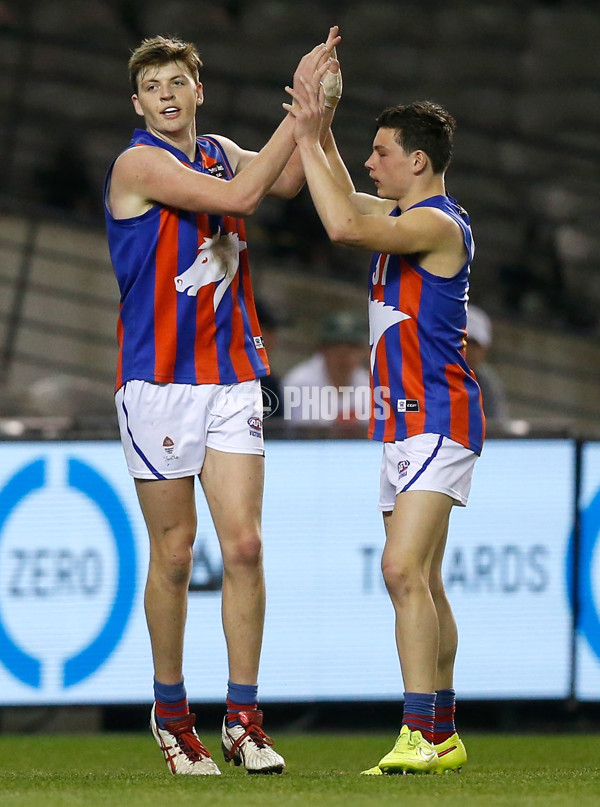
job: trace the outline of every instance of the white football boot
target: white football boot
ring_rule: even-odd
[[[191,713],[182,718],[165,722],[165,728],[161,729],[156,721],[155,706],[154,704],[151,713],[150,726],[152,733],[163,753],[167,766],[173,775],[220,775],[221,773],[208,751],[200,741],[194,727],[195,723],[195,715]]]
[[[227,762],[233,761],[236,766],[243,765],[249,774],[281,774],[285,765],[284,758],[273,750],[273,740],[262,730],[263,712],[259,710],[249,710],[237,713],[237,718],[241,725],[227,727],[227,717],[223,720],[222,735],[222,751]]]

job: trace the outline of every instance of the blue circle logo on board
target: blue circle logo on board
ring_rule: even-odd
[[[587,640],[594,653],[600,658],[600,615],[599,611],[600,603],[595,602],[593,581],[592,577],[594,552],[600,536],[600,488],[587,508],[581,512],[581,539],[578,572],[579,599],[580,609],[578,624],[578,630]],[[571,607],[574,600],[573,584],[574,546],[574,535],[572,535],[569,543],[567,565],[567,583]]]
[[[83,498],[95,517],[100,518],[113,545],[117,575],[112,598],[100,625],[95,627],[91,636],[86,639],[85,646],[72,651],[59,661],[58,685],[66,689],[82,682],[99,669],[119,644],[131,613],[135,593],[136,559],[134,536],[127,513],[120,499],[108,481],[95,469],[76,457],[67,457],[59,487]],[[6,483],[0,492],[0,543],[5,539],[9,517],[15,517],[31,501],[48,489],[51,463],[50,458],[39,458],[21,467]],[[16,640],[0,610],[0,661],[11,674],[28,686],[39,689],[43,687],[44,660]],[[25,550],[13,549],[14,567],[9,585],[13,596],[24,595],[32,588],[43,603],[51,592],[42,585],[47,569],[42,566],[41,559],[48,561],[52,549],[39,549],[34,553],[37,566],[29,573],[26,566],[33,562]],[[73,571],[67,566],[74,553],[64,550],[57,554],[55,578],[61,581],[68,580]],[[85,562],[86,577],[88,590],[93,589],[94,550],[79,558],[80,567]],[[39,520],[43,526],[43,513]],[[35,630],[35,625],[27,627]]]

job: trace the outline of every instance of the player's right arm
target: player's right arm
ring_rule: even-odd
[[[245,217],[252,214],[284,170],[296,148],[294,136],[294,117],[288,113],[264,147],[241,166],[234,165],[235,176],[229,181],[195,171],[184,164],[168,151],[159,147],[143,145],[132,147],[119,156],[113,167],[108,198],[108,203],[112,216],[119,219],[141,215],[158,203],[164,206],[204,213]],[[317,46],[300,61],[302,79],[318,84],[326,70],[330,52],[339,40],[336,28],[331,30],[327,43]],[[227,140],[230,152],[235,144]],[[297,162],[300,167],[302,162],[297,156]],[[236,146],[239,161],[240,150]]]
[[[253,161],[231,180],[225,180],[195,171],[181,162],[173,155],[163,148],[145,145],[133,147],[122,153],[116,161],[112,173],[108,202],[112,216],[119,219],[139,216],[157,204],[169,207],[212,214],[246,216],[252,214],[277,177],[283,169],[295,147],[293,136],[293,119],[288,115]]]

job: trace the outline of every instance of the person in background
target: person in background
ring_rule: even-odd
[[[467,335],[466,358],[468,364],[475,374],[482,393],[483,407],[488,425],[506,428],[509,422],[509,414],[507,398],[503,383],[495,370],[486,360],[489,349],[492,343],[493,333],[491,320],[485,311],[475,305],[469,304],[467,311]]]
[[[284,407],[284,417],[294,424],[305,426],[335,426],[341,429],[356,426],[357,421],[368,421],[369,373],[366,367],[365,331],[366,327],[352,311],[340,311],[327,318],[321,327],[317,351],[307,359],[291,369],[283,378]]]

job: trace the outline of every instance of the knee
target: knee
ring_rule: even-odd
[[[226,572],[238,568],[248,569],[262,565],[262,542],[260,533],[254,530],[241,530],[232,541],[228,541],[224,546],[223,553],[223,563]]]
[[[193,535],[187,535],[181,534],[167,536],[158,546],[154,546],[151,551],[151,564],[159,573],[164,583],[175,588],[183,587],[188,585],[191,574],[193,562]]]
[[[421,575],[417,569],[401,561],[398,561],[388,558],[384,555],[382,559],[382,572],[386,587],[391,597],[396,600],[403,600],[410,596],[410,594],[418,588],[421,582]]]

